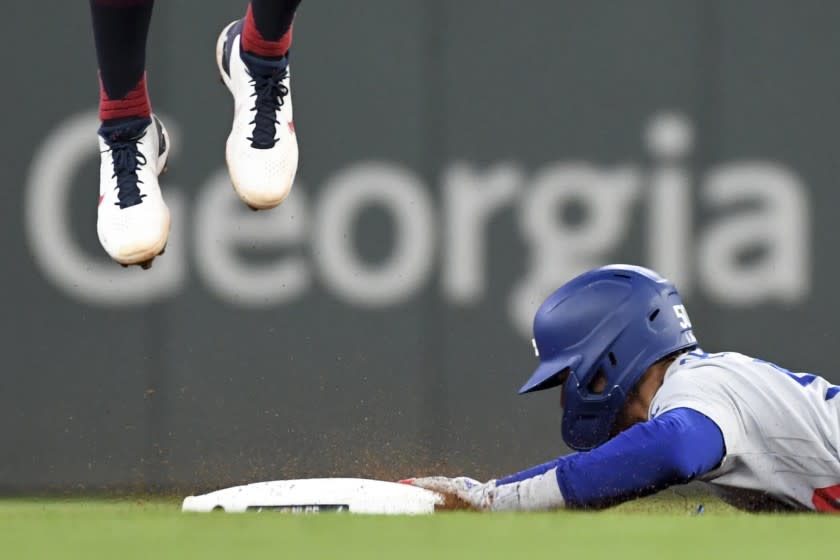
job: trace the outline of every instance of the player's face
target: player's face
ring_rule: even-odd
[[[565,408],[566,396],[566,382],[570,374],[570,370],[566,369],[565,371],[561,372],[560,376],[559,381],[561,385],[561,408]]]
[[[644,406],[638,402],[638,395],[631,394],[624,406],[617,416],[615,424],[612,429],[610,435],[610,439],[637,423],[646,420],[639,412],[644,410]]]
[[[590,392],[597,394],[603,393],[607,386],[607,379],[603,374],[599,374],[591,381],[588,388]],[[561,408],[565,408],[566,397],[566,382],[569,376],[569,371],[567,370],[561,374],[562,391],[561,392]]]
[[[612,430],[611,437],[627,429],[637,423],[647,421],[651,400],[662,384],[666,370],[674,359],[670,358],[661,361],[648,368],[634,387],[630,391],[623,407],[617,416],[615,425]]]

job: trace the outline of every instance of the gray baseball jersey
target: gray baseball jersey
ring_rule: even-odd
[[[783,508],[840,511],[840,399],[840,389],[817,375],[793,373],[771,363],[733,352],[708,354],[698,350],[679,357],[667,370],[663,384],[652,400],[649,411],[652,418],[676,408],[691,408],[705,415],[717,424],[725,438],[726,454],[720,466],[699,479],[710,484],[724,500],[744,509],[762,510]]]

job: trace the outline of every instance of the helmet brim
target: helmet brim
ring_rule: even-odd
[[[579,361],[579,357],[575,356],[552,361],[541,362],[524,385],[519,389],[518,394],[524,394],[552,388],[561,385],[563,381],[561,375],[564,371],[577,365]]]

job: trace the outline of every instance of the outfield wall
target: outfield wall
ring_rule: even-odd
[[[840,334],[832,320],[840,306],[835,265],[840,75],[834,70],[840,49],[840,4],[775,0],[638,2],[435,0],[305,1],[298,14],[292,67],[294,107],[302,157],[295,192],[279,211],[252,213],[239,203],[227,181],[223,153],[232,105],[216,74],[212,48],[220,28],[244,9],[244,3],[182,0],[156,5],[149,50],[149,82],[154,106],[172,132],[174,152],[163,186],[175,220],[169,248],[151,271],[125,270],[107,261],[95,237],[97,77],[87,9],[70,2],[35,3],[23,3],[0,24],[10,48],[1,54],[9,79],[3,91],[2,177],[4,374],[0,384],[0,488],[3,492],[192,489],[253,479],[336,474],[392,477],[436,470],[484,477],[501,474],[561,454],[557,393],[515,396],[535,362],[528,335],[530,315],[551,289],[585,268],[617,260],[656,267],[680,284],[699,337],[707,350],[738,350],[840,381],[832,351]]]

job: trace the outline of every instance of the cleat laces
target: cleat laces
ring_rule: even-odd
[[[111,153],[114,171],[112,177],[117,179],[116,187],[118,200],[115,204],[124,209],[142,203],[142,199],[147,195],[140,193],[139,184],[143,184],[137,175],[138,166],[146,164],[146,158],[139,150],[137,144],[146,134],[145,130],[131,138],[123,138],[116,134],[111,135],[105,139]]]
[[[249,71],[254,90],[250,97],[255,97],[254,106],[251,111],[255,112],[254,120],[249,123],[254,125],[253,136],[247,138],[251,143],[252,147],[258,149],[272,149],[277,141],[276,137],[277,111],[283,106],[285,97],[289,94],[289,89],[282,82],[288,75],[286,66],[278,68],[269,73],[258,73]]]

